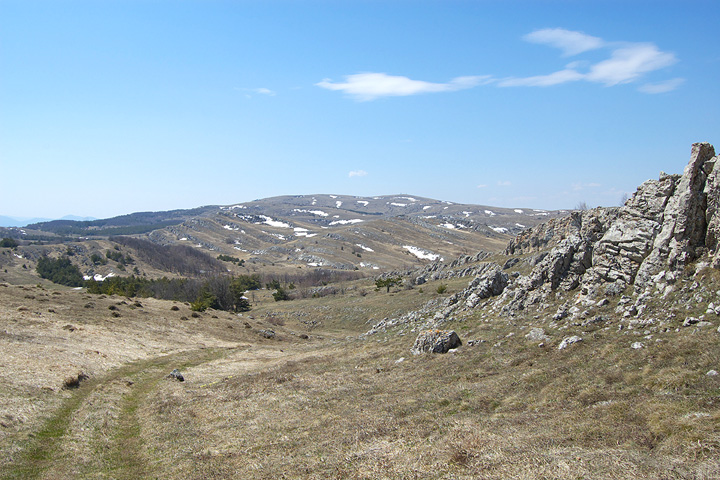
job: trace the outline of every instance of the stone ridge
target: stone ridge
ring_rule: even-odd
[[[436,328],[456,314],[487,304],[484,300],[490,298],[492,310],[512,315],[532,305],[543,307],[557,290],[570,291],[579,289],[575,302],[593,304],[602,301],[601,297],[621,295],[630,286],[639,297],[646,298],[653,294],[668,295],[685,267],[699,259],[707,258],[707,265],[720,269],[720,167],[714,168],[719,159],[710,143],[694,143],[692,147],[690,160],[682,175],[669,175],[662,172],[657,180],[649,180],[642,184],[624,206],[577,211],[564,218],[557,218],[520,233],[506,247],[504,254],[511,257],[504,266],[527,262],[532,268],[528,274],[505,274],[502,267],[495,263],[485,263],[472,268],[474,278],[465,289],[445,299],[442,303],[401,319],[400,323],[423,320],[423,328]]]
[[[581,287],[580,295],[591,298],[607,294],[619,294],[632,284],[636,293],[654,289],[664,293],[674,283],[677,273],[690,263],[707,254],[712,266],[720,267],[720,256],[716,254],[720,232],[720,170],[714,168],[718,160],[712,145],[708,143],[692,144],[691,158],[682,175],[660,174],[659,180],[649,180],[641,185],[624,206],[617,208],[597,208],[592,210],[575,212],[565,219],[555,219],[521,234],[511,241],[505,251],[507,255],[527,254],[552,247],[535,265],[529,274],[518,278],[510,284],[504,293],[511,307],[520,308],[537,302],[549,292],[559,288],[569,291]]]

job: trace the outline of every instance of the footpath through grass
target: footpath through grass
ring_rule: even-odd
[[[62,404],[37,432],[30,436],[30,442],[13,463],[0,467],[0,479],[28,479],[52,477],[73,471],[73,477],[79,474],[84,477],[144,478],[151,473],[146,470],[147,463],[143,457],[139,423],[136,412],[139,406],[167,374],[170,367],[184,369],[217,359],[227,354],[229,349],[214,349],[197,350],[132,362],[113,371],[102,377],[85,381]],[[110,445],[105,448],[94,446],[93,450],[103,457],[85,467],[85,471],[77,472],[78,465],[72,465],[73,459],[60,454],[61,446],[69,434],[74,417],[91,395],[101,390],[103,386],[122,379],[127,380],[132,389],[121,400],[120,416]]]

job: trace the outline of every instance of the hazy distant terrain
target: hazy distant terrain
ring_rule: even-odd
[[[720,261],[715,248],[720,237],[720,172],[712,172],[717,159],[710,144],[696,144],[686,173],[648,181],[621,207],[563,212],[526,211],[454,204],[404,195],[368,198],[333,195],[276,198],[197,210],[138,214],[95,222],[54,222],[25,229],[4,229],[0,253],[0,381],[0,475],[4,478],[406,478],[711,479],[720,471],[720,327]],[[64,287],[38,275],[48,269],[62,283],[73,274],[80,287]],[[147,229],[121,235],[117,229]]]

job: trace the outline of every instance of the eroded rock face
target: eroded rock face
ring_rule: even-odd
[[[637,292],[660,282],[672,282],[676,272],[700,256],[706,248],[713,253],[713,266],[720,267],[720,258],[715,254],[720,238],[720,172],[714,168],[718,158],[712,145],[703,142],[692,145],[691,158],[682,175],[668,175],[662,172],[659,179],[645,182],[625,205],[619,208],[600,208],[583,212],[574,212],[568,219],[558,219],[523,233],[510,243],[505,253],[509,254],[533,252],[543,247],[553,246],[552,250],[534,267],[530,274],[517,280],[512,297],[517,303],[533,297],[528,293],[541,288],[572,290],[581,285],[583,294],[595,295],[607,293],[608,289],[621,292],[629,285],[634,285]]]
[[[462,343],[455,331],[431,330],[426,330],[419,334],[411,350],[414,355],[431,352],[434,353],[446,353],[451,349],[459,347]]]

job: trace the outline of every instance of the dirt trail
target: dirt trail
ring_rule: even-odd
[[[0,479],[111,478],[115,479],[148,478],[153,476],[153,465],[157,463],[148,458],[146,452],[152,451],[152,432],[148,432],[139,413],[145,404],[161,391],[174,388],[203,388],[220,381],[227,376],[257,372],[285,362],[317,355],[317,350],[285,345],[285,351],[273,346],[247,346],[236,348],[206,348],[155,357],[128,363],[100,377],[83,382],[44,423],[39,430],[30,435],[31,439],[22,451],[15,455],[12,462],[0,468]],[[175,367],[185,374],[187,381],[182,384],[166,377]]]

